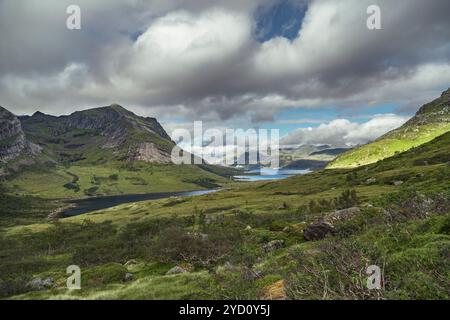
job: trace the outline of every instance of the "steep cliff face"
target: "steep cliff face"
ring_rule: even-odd
[[[31,143],[26,139],[24,131],[22,129],[21,123],[17,117],[7,110],[0,106],[0,162],[5,163],[15,159],[26,154],[31,156],[39,152],[39,148]]]

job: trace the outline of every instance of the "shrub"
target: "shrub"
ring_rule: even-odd
[[[65,188],[69,190],[74,190],[75,192],[79,192],[80,190],[80,188],[78,184],[76,183],[71,182],[66,184],[65,183],[64,188]]]

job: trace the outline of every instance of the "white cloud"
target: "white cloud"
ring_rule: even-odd
[[[172,0],[164,1],[124,0],[77,1],[82,10],[82,29],[79,33],[65,29],[65,9],[71,0],[49,0],[37,5],[30,1],[2,0],[0,4],[0,104],[17,113],[33,112],[38,108],[57,114],[113,102],[159,117],[171,114],[190,119],[218,122],[232,119],[236,121],[270,121],[279,110],[285,108],[319,108],[329,104],[343,108],[384,103],[413,104],[412,110],[439,94],[450,82],[450,22],[448,15],[450,4],[447,0],[411,0],[407,2],[384,0],[311,0],[299,35],[293,42],[280,37],[261,44],[255,41],[253,13],[258,4],[276,2],[272,0],[225,1],[221,0]],[[383,31],[368,31],[365,24],[367,5],[375,3],[382,8]],[[130,35],[142,33],[135,42]]]
[[[348,146],[352,146],[369,142],[394,129],[400,126],[408,120],[409,118],[392,114],[382,114],[375,116],[367,122],[361,123],[352,122],[346,119],[337,119],[330,122],[322,124],[317,127],[313,127],[297,129],[281,140],[281,145],[324,144],[329,144],[337,147]]]
[[[228,12],[218,8],[195,14],[185,11],[174,12],[158,19],[143,33],[121,59],[126,59],[126,64],[123,69],[119,71],[120,76],[130,78],[134,84],[164,95],[165,92],[196,90],[196,84],[203,86],[208,79],[213,80],[218,76],[224,77],[233,69],[232,65],[234,57],[239,54],[251,37],[251,22],[248,15],[232,12]]]

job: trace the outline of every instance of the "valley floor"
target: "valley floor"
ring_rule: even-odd
[[[3,195],[0,240],[0,296],[7,299],[450,299],[450,291],[450,138],[449,133],[428,144],[369,166],[348,170],[328,170],[290,178],[283,181],[251,183],[232,185],[219,192],[197,197],[168,199],[128,204],[75,217],[48,222],[45,214],[59,204],[29,196]],[[80,266],[82,273],[82,290],[66,290],[66,267],[74,264]],[[368,290],[366,270],[369,265],[379,265],[383,274],[382,289]],[[317,238],[306,236],[317,222],[327,223],[330,229],[322,236],[316,229]],[[30,289],[30,280],[50,279],[51,284],[38,290]],[[336,214],[337,210],[352,208]]]

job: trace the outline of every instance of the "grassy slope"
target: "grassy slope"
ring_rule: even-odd
[[[87,196],[187,191],[211,188],[228,182],[228,175],[234,175],[233,171],[206,165],[198,166],[176,166],[138,162],[130,163],[127,159],[130,147],[145,142],[151,142],[169,154],[174,144],[156,119],[139,117],[119,106],[114,106],[87,110],[75,113],[70,116],[56,117],[39,114],[21,119],[28,139],[43,147],[42,153],[35,159],[34,165],[24,157],[16,160],[4,166],[5,171],[16,172],[0,183],[8,194],[29,195],[52,199],[59,198],[79,198]],[[106,122],[103,126],[108,126],[109,122],[104,120],[104,116],[113,116],[118,114],[123,115],[119,118],[118,128],[122,128],[121,136],[127,139],[118,146],[112,146],[108,136],[92,129],[73,129],[81,117],[84,122]]]
[[[342,155],[328,165],[327,169],[344,168],[352,168],[373,163],[380,160],[408,150],[411,148],[416,147],[428,142],[450,130],[450,123],[445,124],[421,126],[409,133],[403,133],[397,132],[382,139],[361,147],[357,148]]]
[[[227,183],[227,179],[211,172],[206,171],[197,166],[183,165],[182,166],[149,164],[145,163],[134,163],[132,166],[109,162],[105,165],[89,166],[76,165],[68,167],[57,166],[48,170],[40,168],[30,168],[6,180],[3,185],[10,193],[32,195],[47,198],[80,198],[88,195],[107,195],[161,192],[170,192],[198,190],[205,188],[204,181],[214,184],[222,184]],[[63,186],[72,182],[80,188],[71,189]]]
[[[450,130],[450,90],[443,93],[441,97],[428,104],[424,105],[414,117],[401,127],[386,134],[375,141],[349,151],[339,156],[327,166],[328,169],[345,168],[353,168],[373,163],[418,146],[428,142]]]
[[[401,298],[435,298],[448,299],[450,295],[449,273],[450,231],[449,204],[450,158],[450,133],[432,142],[372,165],[352,170],[329,170],[275,182],[250,183],[209,195],[184,199],[170,199],[129,204],[64,220],[54,226],[45,222],[23,226],[4,226],[0,236],[2,261],[0,273],[4,277],[1,294],[9,296],[23,292],[14,298],[84,298],[143,299],[164,298],[260,298],[268,285],[284,278],[288,295],[292,298]],[[331,238],[316,242],[305,242],[302,236],[304,226],[333,209],[333,204],[322,200],[332,200],[348,188],[356,189],[363,212],[360,216],[336,225],[339,234]],[[382,266],[385,274],[385,290],[368,292],[364,287],[365,276],[362,271],[368,263]],[[69,292],[64,289],[65,267],[71,263],[79,264],[83,271],[83,289],[79,292]],[[58,288],[48,291],[25,293],[24,283],[33,277],[52,275],[59,283]],[[271,253],[263,252],[261,245],[275,239],[285,239],[286,247]],[[171,267],[180,264],[189,266],[193,272],[177,276],[166,276],[165,272]],[[217,223],[205,224],[205,215],[216,215],[221,219]],[[123,282],[123,274],[128,271],[133,272],[136,278],[130,283]],[[121,265],[131,258],[138,259],[139,265],[127,268]],[[208,235],[208,239],[203,241],[188,234],[200,232]],[[229,260],[236,268],[228,271],[221,266]],[[252,279],[250,269],[261,274],[258,278]],[[368,178],[376,178],[375,184],[365,184]],[[400,187],[391,183],[398,180],[405,182]],[[416,190],[427,196],[417,195]]]

